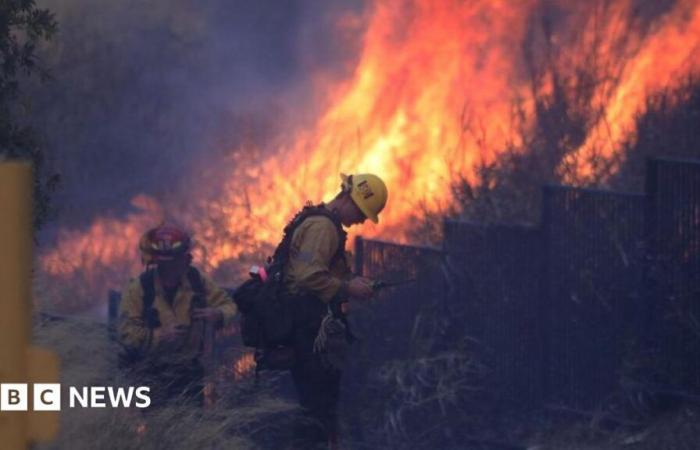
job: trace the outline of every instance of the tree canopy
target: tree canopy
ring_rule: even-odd
[[[50,40],[57,30],[57,23],[53,14],[47,9],[38,8],[33,0],[5,0],[0,3],[0,159],[25,159],[33,163],[35,175],[34,182],[34,228],[38,228],[46,219],[49,212],[49,203],[50,195],[58,182],[58,175],[47,173],[45,166],[45,157],[39,133],[25,122],[31,111],[31,103],[21,95],[21,80],[36,76],[43,80],[48,79],[49,73],[37,56],[37,47],[41,42]]]

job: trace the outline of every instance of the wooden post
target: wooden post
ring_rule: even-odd
[[[32,209],[32,169],[27,162],[2,162],[0,166],[0,296],[0,383],[18,383],[27,385],[27,411],[0,411],[0,441],[5,449],[24,449],[28,443],[49,440],[55,435],[58,427],[58,412],[34,412],[32,402],[33,383],[56,383],[58,378],[58,359],[50,352],[30,346],[31,320]]]

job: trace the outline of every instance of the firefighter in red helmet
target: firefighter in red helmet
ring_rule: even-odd
[[[123,351],[120,360],[124,367],[151,387],[151,401],[156,404],[184,397],[201,403],[203,384],[203,368],[201,362],[206,327],[217,327],[228,324],[236,313],[236,308],[229,295],[191,265],[192,238],[183,229],[172,225],[161,225],[147,231],[140,240],[139,247],[145,270],[137,279],[131,280],[123,291],[120,307],[118,332]]]

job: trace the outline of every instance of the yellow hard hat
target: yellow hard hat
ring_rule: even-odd
[[[388,193],[385,183],[377,176],[373,174],[361,174],[349,175],[341,174],[342,184],[343,190],[349,191],[352,199],[365,216],[373,222],[378,224],[378,215],[386,205]]]

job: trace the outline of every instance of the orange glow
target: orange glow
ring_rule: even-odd
[[[460,175],[476,183],[475,167],[479,162],[493,162],[507,143],[520,144],[518,135],[512,133],[514,99],[519,99],[525,114],[524,125],[533,119],[533,101],[530,82],[523,73],[521,48],[536,1],[388,0],[375,3],[370,10],[355,70],[349,79],[332,82],[310,74],[327,106],[309,129],[288,132],[288,143],[275,149],[237,148],[225,159],[194,168],[198,179],[209,181],[208,192],[192,191],[192,197],[173,205],[141,196],[134,200],[142,211],[122,218],[98,218],[86,231],[62,230],[57,246],[42,254],[40,266],[50,277],[83,279],[88,291],[101,295],[109,287],[116,288],[139,270],[136,248],[140,234],[163,217],[175,217],[192,230],[201,245],[195,261],[209,271],[226,266],[231,281],[244,276],[245,270],[233,274],[226,264],[243,258],[262,258],[280,238],[283,226],[306,201],[328,200],[339,190],[339,173],[373,172],[381,176],[389,187],[389,202],[377,226],[367,224],[352,230],[352,235],[380,236],[404,243],[411,218],[424,209],[439,211],[451,202],[450,184]],[[582,46],[601,39],[602,66],[626,58],[616,83],[602,83],[592,100],[602,113],[581,148],[564,163],[575,166],[579,176],[588,177],[594,169],[585,162],[593,153],[611,159],[628,133],[633,132],[634,117],[642,108],[647,94],[669,85],[682,74],[697,68],[695,54],[700,43],[700,6],[692,0],[678,0],[671,11],[657,19],[644,39],[626,24],[632,1],[620,0],[603,15],[593,15],[581,23]],[[624,54],[620,54],[611,41],[622,33],[630,34]],[[578,57],[579,46],[565,50],[557,57],[562,65]],[[339,28],[353,21],[344,16],[339,22]]]
[[[644,109],[647,95],[668,87],[673,87],[676,80],[682,80],[683,75],[698,71],[700,64],[698,56],[698,47],[700,43],[700,5],[694,0],[679,0],[673,10],[661,18],[656,25],[656,31],[643,39],[634,33],[629,33],[627,47],[631,49],[639,49],[632,57],[624,59],[618,84],[602,83],[595,98],[601,103],[602,114],[589,134],[585,143],[568,161],[575,164],[579,176],[590,177],[594,175],[594,170],[588,162],[595,154],[609,159],[617,152],[625,139],[635,132],[634,125],[635,115]],[[627,33],[625,19],[629,15],[630,2],[617,2],[610,15],[611,19],[605,24],[604,35]],[[610,50],[603,55],[611,60],[609,64],[614,66],[619,55]],[[588,24],[588,29],[592,28],[594,24]]]
[[[256,364],[252,353],[246,353],[237,360],[235,362],[233,366],[233,374],[235,380],[240,380],[244,378],[252,372],[255,368]]]

